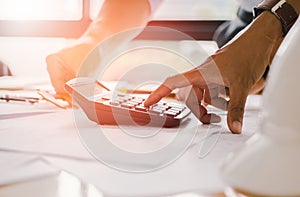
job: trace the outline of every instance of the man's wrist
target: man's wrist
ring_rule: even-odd
[[[257,43],[257,45],[268,46],[268,48],[273,48],[278,42],[282,37],[282,33],[281,24],[279,20],[270,12],[264,12],[258,16],[255,20],[250,27],[252,34],[256,37]],[[259,66],[262,66],[266,69],[262,77],[265,81],[267,80],[268,72],[268,65],[266,64],[262,64]]]
[[[289,31],[298,18],[298,14],[293,6],[285,0],[263,0],[259,5],[254,8],[254,16],[255,18],[265,11],[267,11],[273,14],[280,21],[282,29],[282,35],[285,36]]]
[[[267,38],[272,41],[277,42],[277,40],[279,40],[282,35],[281,25],[280,21],[276,18],[276,16],[269,12],[263,12],[260,16],[256,18],[254,24],[252,25],[256,32],[262,31],[260,33]]]

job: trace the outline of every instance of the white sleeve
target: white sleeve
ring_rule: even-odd
[[[252,12],[254,7],[256,6],[264,0],[241,0],[241,8],[249,12]]]

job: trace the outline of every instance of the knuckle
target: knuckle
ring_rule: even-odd
[[[238,106],[234,106],[230,108],[229,109],[229,113],[231,113],[233,115],[239,115],[244,113],[244,107]]]

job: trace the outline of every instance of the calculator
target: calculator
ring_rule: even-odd
[[[117,91],[112,91],[100,82],[96,80],[88,78],[76,78],[69,81],[65,84],[65,89],[72,95],[73,99],[82,109],[89,119],[99,124],[116,125],[134,125],[145,126],[168,127],[178,127],[182,122],[186,120],[191,112],[187,106],[182,102],[174,100],[163,99],[159,102],[149,107],[145,107],[144,104],[147,95],[135,94],[127,94]]]

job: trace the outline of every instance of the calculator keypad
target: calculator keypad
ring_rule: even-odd
[[[179,103],[174,102],[170,102],[160,101],[152,106],[150,107],[145,107],[144,104],[145,99],[140,97],[133,96],[125,94],[118,94],[117,96],[109,101],[109,104],[116,107],[126,108],[127,109],[137,111],[153,114],[156,114],[161,116],[174,117],[178,116],[180,113],[184,111],[186,107]]]
[[[175,101],[167,101],[163,100],[149,107],[144,107],[145,98],[140,97],[135,94],[122,94],[116,95],[115,92],[111,91],[98,81],[87,78],[79,78],[68,81],[65,85],[66,90],[71,94],[74,99],[79,105],[90,120],[102,125],[128,125],[155,126],[169,128],[177,127],[184,121],[188,119],[191,112],[186,106],[185,104]],[[94,94],[90,94],[89,90],[94,90]]]

